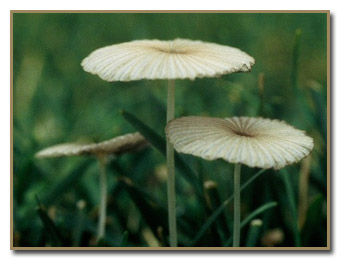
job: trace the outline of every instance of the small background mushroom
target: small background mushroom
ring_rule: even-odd
[[[106,165],[111,156],[117,156],[121,154],[140,150],[146,147],[148,143],[144,137],[138,133],[131,134],[127,134],[105,141],[98,143],[83,144],[75,143],[68,143],[56,145],[39,151],[36,155],[37,158],[49,158],[71,156],[93,156],[97,158],[99,164],[100,202],[97,238],[97,243],[105,237],[106,210],[107,200],[107,186]]]

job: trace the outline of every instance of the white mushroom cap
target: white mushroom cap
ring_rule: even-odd
[[[176,39],[171,41],[149,40],[137,40],[124,43],[116,44],[98,49],[94,51],[87,57],[83,60],[81,64],[84,70],[90,73],[98,75],[102,79],[110,82],[115,81],[128,81],[144,79],[192,79],[206,77],[216,77],[225,74],[242,71],[249,71],[255,62],[254,58],[236,48],[212,43],[181,39]]]
[[[44,149],[36,154],[36,157],[40,158],[55,157],[71,156],[88,155],[107,155],[112,154],[116,155],[141,149],[148,145],[147,141],[141,134],[137,132],[137,133],[128,134],[116,137],[112,139],[99,143],[84,144],[72,143],[68,143],[56,145],[48,148]]]
[[[308,155],[314,147],[313,139],[300,130],[294,128],[283,121],[260,118],[243,117],[221,118],[197,117],[183,117],[172,121],[167,125],[166,130],[167,137],[177,151],[201,157],[208,160],[212,160],[220,158],[232,163],[239,163],[244,164],[250,167],[269,168],[279,169],[287,165],[297,162]]]

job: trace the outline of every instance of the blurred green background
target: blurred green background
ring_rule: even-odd
[[[251,245],[258,246],[326,246],[327,200],[327,110],[327,14],[249,14],[63,14],[13,13],[13,81],[14,187],[13,198],[14,246],[94,246],[98,213],[98,166],[95,158],[62,158],[38,160],[33,156],[37,151],[57,143],[102,141],[122,134],[137,131],[120,115],[120,110],[128,111],[164,137],[167,81],[105,82],[98,77],[82,71],[80,62],[95,49],[108,45],[139,39],[153,39],[170,40],[176,38],[199,40],[237,47],[254,57],[257,61],[250,73],[238,73],[215,78],[176,81],[176,116],[189,115],[202,115],[218,117],[241,116],[261,116],[280,119],[305,131],[314,138],[315,146],[309,158],[286,168],[285,172],[268,170],[241,193],[243,219],[263,204],[274,201],[279,204],[256,216],[264,222]],[[109,169],[109,191],[107,229],[104,246],[167,246],[166,191],[166,178],[165,157],[153,147],[138,153],[121,156],[111,163]],[[178,227],[180,246],[189,246],[208,217],[215,209],[210,200],[223,201],[232,194],[233,167],[224,161],[207,161],[189,156],[181,156],[194,171],[201,186],[208,179],[217,184],[215,195],[208,194],[202,199],[198,198],[192,184],[177,170],[177,208],[179,221],[184,223]],[[231,233],[233,209],[231,204],[224,211],[222,217],[193,245],[198,246],[226,246]],[[248,244],[250,228],[248,223],[242,230],[241,247]],[[242,171],[242,183],[251,177],[257,170],[243,166]],[[262,72],[264,81],[263,93],[257,82]],[[126,185],[121,176],[128,177],[135,186]],[[44,206],[37,209],[36,195]]]

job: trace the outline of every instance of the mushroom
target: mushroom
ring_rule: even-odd
[[[97,235],[97,242],[104,238],[105,232],[106,213],[107,195],[106,167],[109,157],[113,155],[115,156],[121,154],[131,152],[145,148],[148,144],[147,140],[139,133],[132,133],[119,136],[109,140],[98,143],[83,144],[75,143],[69,143],[59,144],[39,151],[36,155],[37,158],[50,158],[57,157],[80,156],[95,156],[98,160],[100,171],[99,170],[100,184],[100,205],[98,226]]]
[[[253,58],[247,54],[236,48],[212,43],[182,39],[176,39],[171,41],[151,40],[137,40],[124,43],[116,44],[98,49],[94,51],[82,61],[81,65],[85,71],[97,75],[104,80],[111,82],[116,81],[130,81],[144,79],[154,80],[155,79],[168,79],[167,118],[167,122],[171,121],[175,115],[175,100],[174,79],[192,79],[206,77],[216,77],[226,74],[249,71],[255,62]],[[170,246],[177,246],[175,187],[174,149],[167,141],[168,196],[169,225],[170,235]]]
[[[305,132],[294,128],[283,121],[260,118],[245,117],[217,118],[191,116],[172,120],[166,127],[166,134],[168,139],[178,152],[194,155],[209,160],[222,159],[231,163],[235,164],[234,177],[234,223],[233,246],[238,248],[240,237],[240,186],[241,164],[251,167],[257,167],[266,169],[273,168],[276,170],[299,161],[310,153],[314,146],[313,139],[305,134]]]

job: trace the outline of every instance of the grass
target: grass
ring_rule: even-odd
[[[108,83],[83,71],[79,63],[93,50],[106,45],[137,39],[163,39],[188,38],[230,45],[247,52],[257,60],[250,73],[238,73],[218,78],[176,81],[176,117],[184,115],[199,115],[219,117],[240,116],[262,116],[284,120],[312,136],[315,143],[308,174],[304,226],[298,226],[299,203],[298,199],[301,163],[288,166],[286,175],[268,169],[264,174],[255,169],[242,166],[241,233],[241,245],[265,246],[261,239],[275,229],[281,230],[285,236],[275,246],[327,246],[326,190],[327,170],[326,134],[327,78],[326,14],[17,14],[13,16],[13,135],[14,182],[13,201],[14,246],[94,246],[103,245],[112,247],[131,246],[169,245],[167,220],[165,164],[166,84],[162,81],[145,81]],[[176,166],[176,193],[178,236],[179,246],[229,246],[232,234],[233,218],[232,198],[233,188],[233,167],[223,161],[205,161],[186,155],[175,154]],[[36,160],[33,155],[42,148],[63,142],[104,140],[136,130],[141,131],[153,147],[134,154],[125,155],[108,164],[107,173],[108,200],[105,238],[96,244],[96,232],[99,214],[98,173],[96,161],[73,158],[50,160]],[[264,224],[254,234],[250,223],[253,218],[259,218]],[[204,187],[206,180],[216,183],[213,193],[209,193]],[[37,211],[36,195],[40,198]]]

